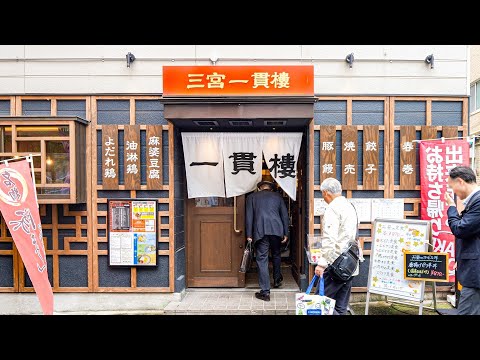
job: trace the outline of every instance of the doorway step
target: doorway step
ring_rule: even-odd
[[[259,289],[235,288],[236,289],[216,288],[197,288],[193,289],[187,289],[185,297],[180,301],[171,301],[164,309],[164,315],[295,315],[295,294],[297,291],[278,289],[271,289],[271,301],[267,302],[257,299],[254,294]]]
[[[181,301],[171,301],[164,309],[164,313],[168,315],[186,315],[190,314],[199,315],[295,315],[295,296],[300,290],[292,275],[291,269],[291,265],[282,263],[282,274],[284,279],[281,287],[277,288],[271,288],[271,300],[267,302],[260,300],[255,297],[255,292],[259,291],[258,278],[255,262],[249,271],[246,275],[246,286],[243,288],[189,288]],[[270,269],[271,284],[273,284],[271,262]]]

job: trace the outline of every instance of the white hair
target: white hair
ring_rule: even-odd
[[[321,183],[320,188],[321,191],[326,191],[332,194],[340,194],[342,193],[342,189],[341,184],[337,179],[333,178],[327,178]]]

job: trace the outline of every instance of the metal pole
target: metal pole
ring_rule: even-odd
[[[34,167],[32,155],[30,155],[26,157],[26,158],[29,163],[30,168],[31,170],[33,186],[35,196],[35,200],[37,205],[37,208],[39,208],[39,204],[38,204],[36,187],[35,180]]]
[[[368,291],[367,290],[366,306],[365,311],[365,315],[368,315],[369,303],[370,292]]]

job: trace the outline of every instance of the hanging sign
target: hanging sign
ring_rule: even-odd
[[[157,201],[153,199],[108,199],[108,218],[109,266],[157,266]]]
[[[187,183],[188,198],[205,197],[215,196],[218,197],[225,197],[224,166],[223,161],[222,140],[221,133],[187,133],[183,132],[182,137]]]
[[[269,134],[261,133],[184,133],[182,135],[187,181],[188,198],[207,197],[229,197],[243,195],[256,189],[256,184],[261,181],[262,153],[271,175],[282,189],[289,195],[292,200],[296,201],[297,167],[302,138],[302,133],[273,133]]]
[[[263,138],[254,133],[250,134],[243,134],[239,137],[237,133],[223,133],[222,137],[225,178],[226,197],[239,196],[255,190],[257,183],[261,181],[262,177],[262,154]]]
[[[263,151],[266,163],[271,175],[279,185],[290,197],[294,201],[296,200],[297,174],[297,167],[302,138],[302,133],[283,133],[279,134],[273,133],[268,134],[264,134],[264,142]]]

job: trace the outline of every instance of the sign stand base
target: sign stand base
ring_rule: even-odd
[[[389,300],[388,296],[386,296],[386,303],[393,303],[405,305],[419,308],[419,315],[422,315],[424,307],[426,309],[434,310],[441,315],[455,315],[456,309],[437,309],[436,292],[436,283],[432,281],[432,293],[433,307],[424,306],[424,298],[422,295],[422,300],[417,304],[396,300]],[[367,291],[366,306],[365,311],[365,315],[368,315],[369,306],[370,298],[370,293],[371,292]]]

